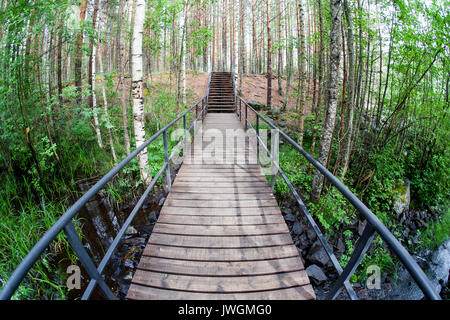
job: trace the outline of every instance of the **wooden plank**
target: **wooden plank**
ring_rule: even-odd
[[[165,223],[193,225],[220,225],[224,226],[229,225],[229,226],[240,225],[248,225],[271,224],[275,224],[284,223],[284,218],[280,215],[252,216],[207,216],[177,215],[161,214],[158,219],[158,222]]]
[[[218,200],[218,201],[223,200],[275,200],[274,196],[270,193],[248,193],[244,194],[236,193],[211,194],[207,193],[202,194],[200,193],[187,193],[175,192],[171,192],[167,198],[169,200],[207,200],[211,201]]]
[[[299,287],[295,287],[286,289],[280,289],[268,291],[264,291],[243,293],[203,293],[179,291],[164,289],[148,287],[135,284],[131,284],[127,298],[133,300],[139,300],[143,299],[154,300],[259,300],[310,300],[315,299],[315,294],[311,285],[307,285]]]
[[[171,224],[159,222],[155,225],[153,231],[160,233],[183,235],[193,235],[216,236],[235,236],[258,235],[273,234],[290,233],[284,221],[281,221],[284,223],[255,225],[228,225],[224,226],[214,225],[193,225]]]
[[[173,185],[171,189],[171,194],[176,193],[199,193],[204,194],[202,193],[217,194],[224,194],[222,195],[236,193],[243,195],[243,194],[266,193],[272,193],[270,188],[267,186],[243,187],[236,186],[232,187],[222,187],[214,188],[191,186],[192,187],[186,186],[181,186],[177,185],[177,186]]]
[[[214,236],[214,237],[199,235],[181,235],[161,234],[155,231],[152,234],[148,242],[155,245],[178,246],[204,248],[252,248],[279,245],[292,245],[292,240],[289,234],[262,235],[244,236]]]
[[[236,208],[226,207],[208,208],[186,207],[172,207],[164,206],[161,210],[160,214],[185,215],[200,215],[213,216],[217,215],[226,216],[244,216],[248,215],[252,216],[257,215],[257,216],[278,214],[278,215],[282,215],[279,207],[275,205],[271,207],[245,208]]]
[[[240,276],[261,275],[274,274],[282,272],[291,272],[304,270],[304,266],[300,258],[296,257],[266,261],[251,261],[229,262],[216,262],[194,261],[188,261],[149,257],[144,256],[139,264],[139,269],[149,271],[177,274],[205,276]]]
[[[207,208],[234,207],[239,208],[253,208],[268,207],[277,206],[277,202],[274,200],[210,200],[212,201],[204,200],[185,200],[167,199],[165,203],[167,206],[178,207],[184,207]]]
[[[173,187],[203,187],[212,188],[239,187],[243,188],[260,187],[268,187],[267,180],[263,181],[248,182],[244,182],[238,181],[239,182],[223,181],[198,181],[196,182],[176,180],[174,182]]]
[[[177,174],[177,178],[183,177],[197,177],[202,178],[200,177],[213,178],[243,178],[241,177],[250,178],[254,177],[260,179],[266,177],[259,172],[203,172],[190,172],[182,171]]]
[[[298,249],[293,245],[289,245],[255,248],[241,248],[237,249],[231,248],[230,249],[224,248],[219,249],[211,248],[189,248],[165,246],[148,244],[144,250],[143,255],[147,256],[160,257],[183,260],[206,261],[242,261],[263,260],[267,260],[292,257],[298,256]]]
[[[300,271],[281,273],[274,275],[259,275],[232,277],[210,277],[172,274],[147,271],[138,269],[133,278],[132,283],[160,288],[190,291],[195,292],[247,292],[278,289],[301,286],[309,284],[309,280],[305,271]]]

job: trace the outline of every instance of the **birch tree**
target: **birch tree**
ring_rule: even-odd
[[[339,72],[341,45],[340,24],[341,26],[341,0],[330,0],[331,16],[330,47],[330,69],[328,85],[328,89],[327,110],[325,120],[323,125],[322,134],[320,142],[319,155],[318,161],[323,165],[326,166],[335,125],[336,111],[337,109],[339,84]],[[313,182],[311,194],[311,199],[313,202],[317,202],[320,196],[322,190],[324,177],[317,169],[316,171]]]
[[[136,143],[136,149],[146,141],[145,131],[144,112],[143,89],[143,37],[145,18],[145,0],[135,0],[135,8],[131,56],[132,74],[132,89],[133,111],[133,115],[134,131]],[[145,148],[138,154],[138,160],[141,178],[146,185],[150,183],[151,179],[151,175],[149,171],[147,148]]]

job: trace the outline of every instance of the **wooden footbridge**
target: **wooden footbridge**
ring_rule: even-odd
[[[315,295],[301,259],[260,164],[258,155],[263,151],[270,156],[273,180],[276,173],[284,179],[297,202],[301,213],[305,215],[323,246],[339,276],[328,295],[328,299],[335,299],[344,287],[351,299],[358,299],[349,281],[377,232],[399,258],[427,297],[434,300],[440,298],[419,266],[392,234],[361,201],[324,167],[307,153],[293,140],[236,95],[234,73],[212,73],[209,78],[207,95],[136,149],[100,180],[69,209],[46,233],[18,266],[0,292],[0,299],[10,299],[30,269],[58,234],[63,231],[91,279],[81,298],[88,299],[97,287],[106,299],[118,299],[103,277],[104,270],[119,245],[124,234],[158,180],[163,178],[168,194],[133,278],[127,295],[127,299],[250,299],[254,300],[273,299],[316,299]],[[259,134],[259,120],[262,120],[303,156],[337,188],[359,212],[367,224],[346,267],[341,267],[332,250],[298,193]],[[81,208],[147,146],[161,136],[164,143],[165,163],[147,188],[117,234],[100,263],[96,267],[71,221]],[[184,161],[172,184],[171,163],[178,151],[174,150],[169,156],[168,143],[168,131],[176,123],[182,120],[185,135],[180,144],[184,145]],[[187,113],[195,114],[193,122],[187,127]],[[249,110],[255,115],[253,124],[246,116]],[[191,143],[186,138],[193,128],[194,134]],[[231,132],[234,139],[228,139]]]
[[[128,299],[314,299],[315,295],[303,265],[280,210],[260,166],[256,160],[256,146],[249,144],[242,150],[237,150],[234,142],[246,140],[244,129],[235,112],[232,91],[231,74],[213,77],[212,89],[231,92],[213,98],[229,100],[211,108],[204,120],[201,132],[193,139],[203,139],[201,150],[185,161],[177,175],[138,266],[128,293]],[[230,144],[224,143],[226,130],[238,130]],[[204,135],[217,131],[221,133],[209,141]],[[218,152],[211,155],[211,150]]]

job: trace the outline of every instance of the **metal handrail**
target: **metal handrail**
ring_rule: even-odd
[[[339,278],[326,298],[330,299],[334,299],[338,296],[343,286],[352,300],[358,298],[349,282],[349,280],[364,256],[377,233],[379,234],[384,241],[394,252],[406,268],[426,297],[432,300],[441,300],[439,294],[435,292],[429,280],[421,268],[402,245],[366,205],[365,205],[340,181],[319,162],[308,153],[291,138],[271,122],[260,114],[243,99],[239,96],[239,104],[244,103],[246,111],[242,116],[241,106],[239,109],[239,119],[245,118],[246,130],[248,123],[252,130],[256,133],[257,143],[261,143],[265,150],[271,158],[272,164],[281,175],[296,199],[299,206],[312,226],[330,259],[339,275]],[[279,134],[286,141],[299,152],[322,174],[336,187],[339,191],[365,218],[367,223],[350,259],[344,270],[340,265],[330,246],[312,217],[303,201],[284,172],[276,161],[259,135],[259,119],[261,119]],[[247,113],[248,108],[256,115],[256,128],[253,127],[252,123],[248,120]],[[272,184],[275,175],[272,173]]]
[[[57,236],[60,232],[64,230],[69,242],[83,266],[91,278],[91,280],[81,299],[89,299],[94,289],[98,285],[103,295],[109,299],[117,299],[105,282],[102,276],[103,271],[117,248],[124,233],[143,204],[146,198],[160,177],[166,172],[167,184],[168,191],[171,187],[170,162],[175,153],[174,149],[170,156],[168,154],[167,131],[182,118],[185,131],[182,139],[179,143],[186,141],[188,133],[200,117],[204,117],[204,114],[207,110],[206,95],[195,104],[155,134],[132,152],[123,160],[106,174],[66,211],[40,239],[21,262],[11,275],[0,293],[0,300],[5,300],[10,299],[32,267],[36,262],[48,246]],[[94,196],[128,164],[133,159],[151,143],[163,134],[164,146],[164,163],[143,194],[112,242],[98,267],[96,267],[83,245],[73,225],[72,220],[82,207]],[[196,112],[195,117],[187,131],[186,129],[186,115],[195,108]],[[202,103],[202,109],[200,113],[198,111],[199,103]]]

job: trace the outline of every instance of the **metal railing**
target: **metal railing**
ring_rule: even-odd
[[[244,117],[246,131],[249,125],[256,135],[257,151],[258,152],[257,159],[259,159],[259,144],[261,144],[271,159],[271,164],[276,170],[275,175],[272,171],[271,183],[273,188],[275,176],[279,173],[288,186],[295,198],[301,210],[305,215],[317,235],[339,276],[336,282],[329,293],[326,299],[336,299],[344,286],[351,300],[359,299],[349,281],[371,244],[377,233],[379,234],[384,241],[395,253],[406,268],[426,297],[432,300],[441,300],[440,296],[436,293],[426,275],[408,252],[395,237],[371,211],[341,182],[320,163],[309,154],[291,138],[270,121],[261,115],[245,101],[239,96],[239,108],[236,108],[237,115],[241,122]],[[259,134],[260,124],[260,119],[269,125],[270,128],[276,130],[276,136],[280,136],[302,155],[322,174],[326,177],[353,206],[363,215],[367,222],[362,234],[357,242],[352,255],[345,268],[343,270],[330,246],[311,215],[308,209],[290,181],[261,138]],[[256,120],[256,129],[248,119],[248,110],[250,110],[255,114]],[[245,112],[242,111],[242,104],[244,104]]]
[[[82,300],[89,299],[94,289],[98,285],[101,292],[106,299],[117,299],[103,279],[102,273],[113,255],[127,229],[142,206],[146,198],[159,179],[165,172],[167,193],[171,187],[170,161],[177,151],[176,146],[169,157],[167,134],[169,129],[173,127],[179,120],[183,119],[183,124],[184,132],[183,137],[179,143],[186,143],[187,137],[187,133],[191,131],[201,116],[203,119],[207,111],[207,96],[205,96],[178,117],[156,133],[130,154],[103,177],[66,211],[48,231],[41,238],[21,262],[11,275],[0,293],[0,300],[10,299],[32,267],[52,241],[56,238],[59,233],[63,231],[81,263],[91,279],[87,287],[82,296]],[[164,164],[152,180],[115,237],[97,268],[85,248],[73,224],[72,219],[76,216],[80,209],[110,181],[133,159],[161,135],[163,136],[164,152]],[[195,117],[188,129],[186,126],[186,117],[188,113],[195,110]]]

